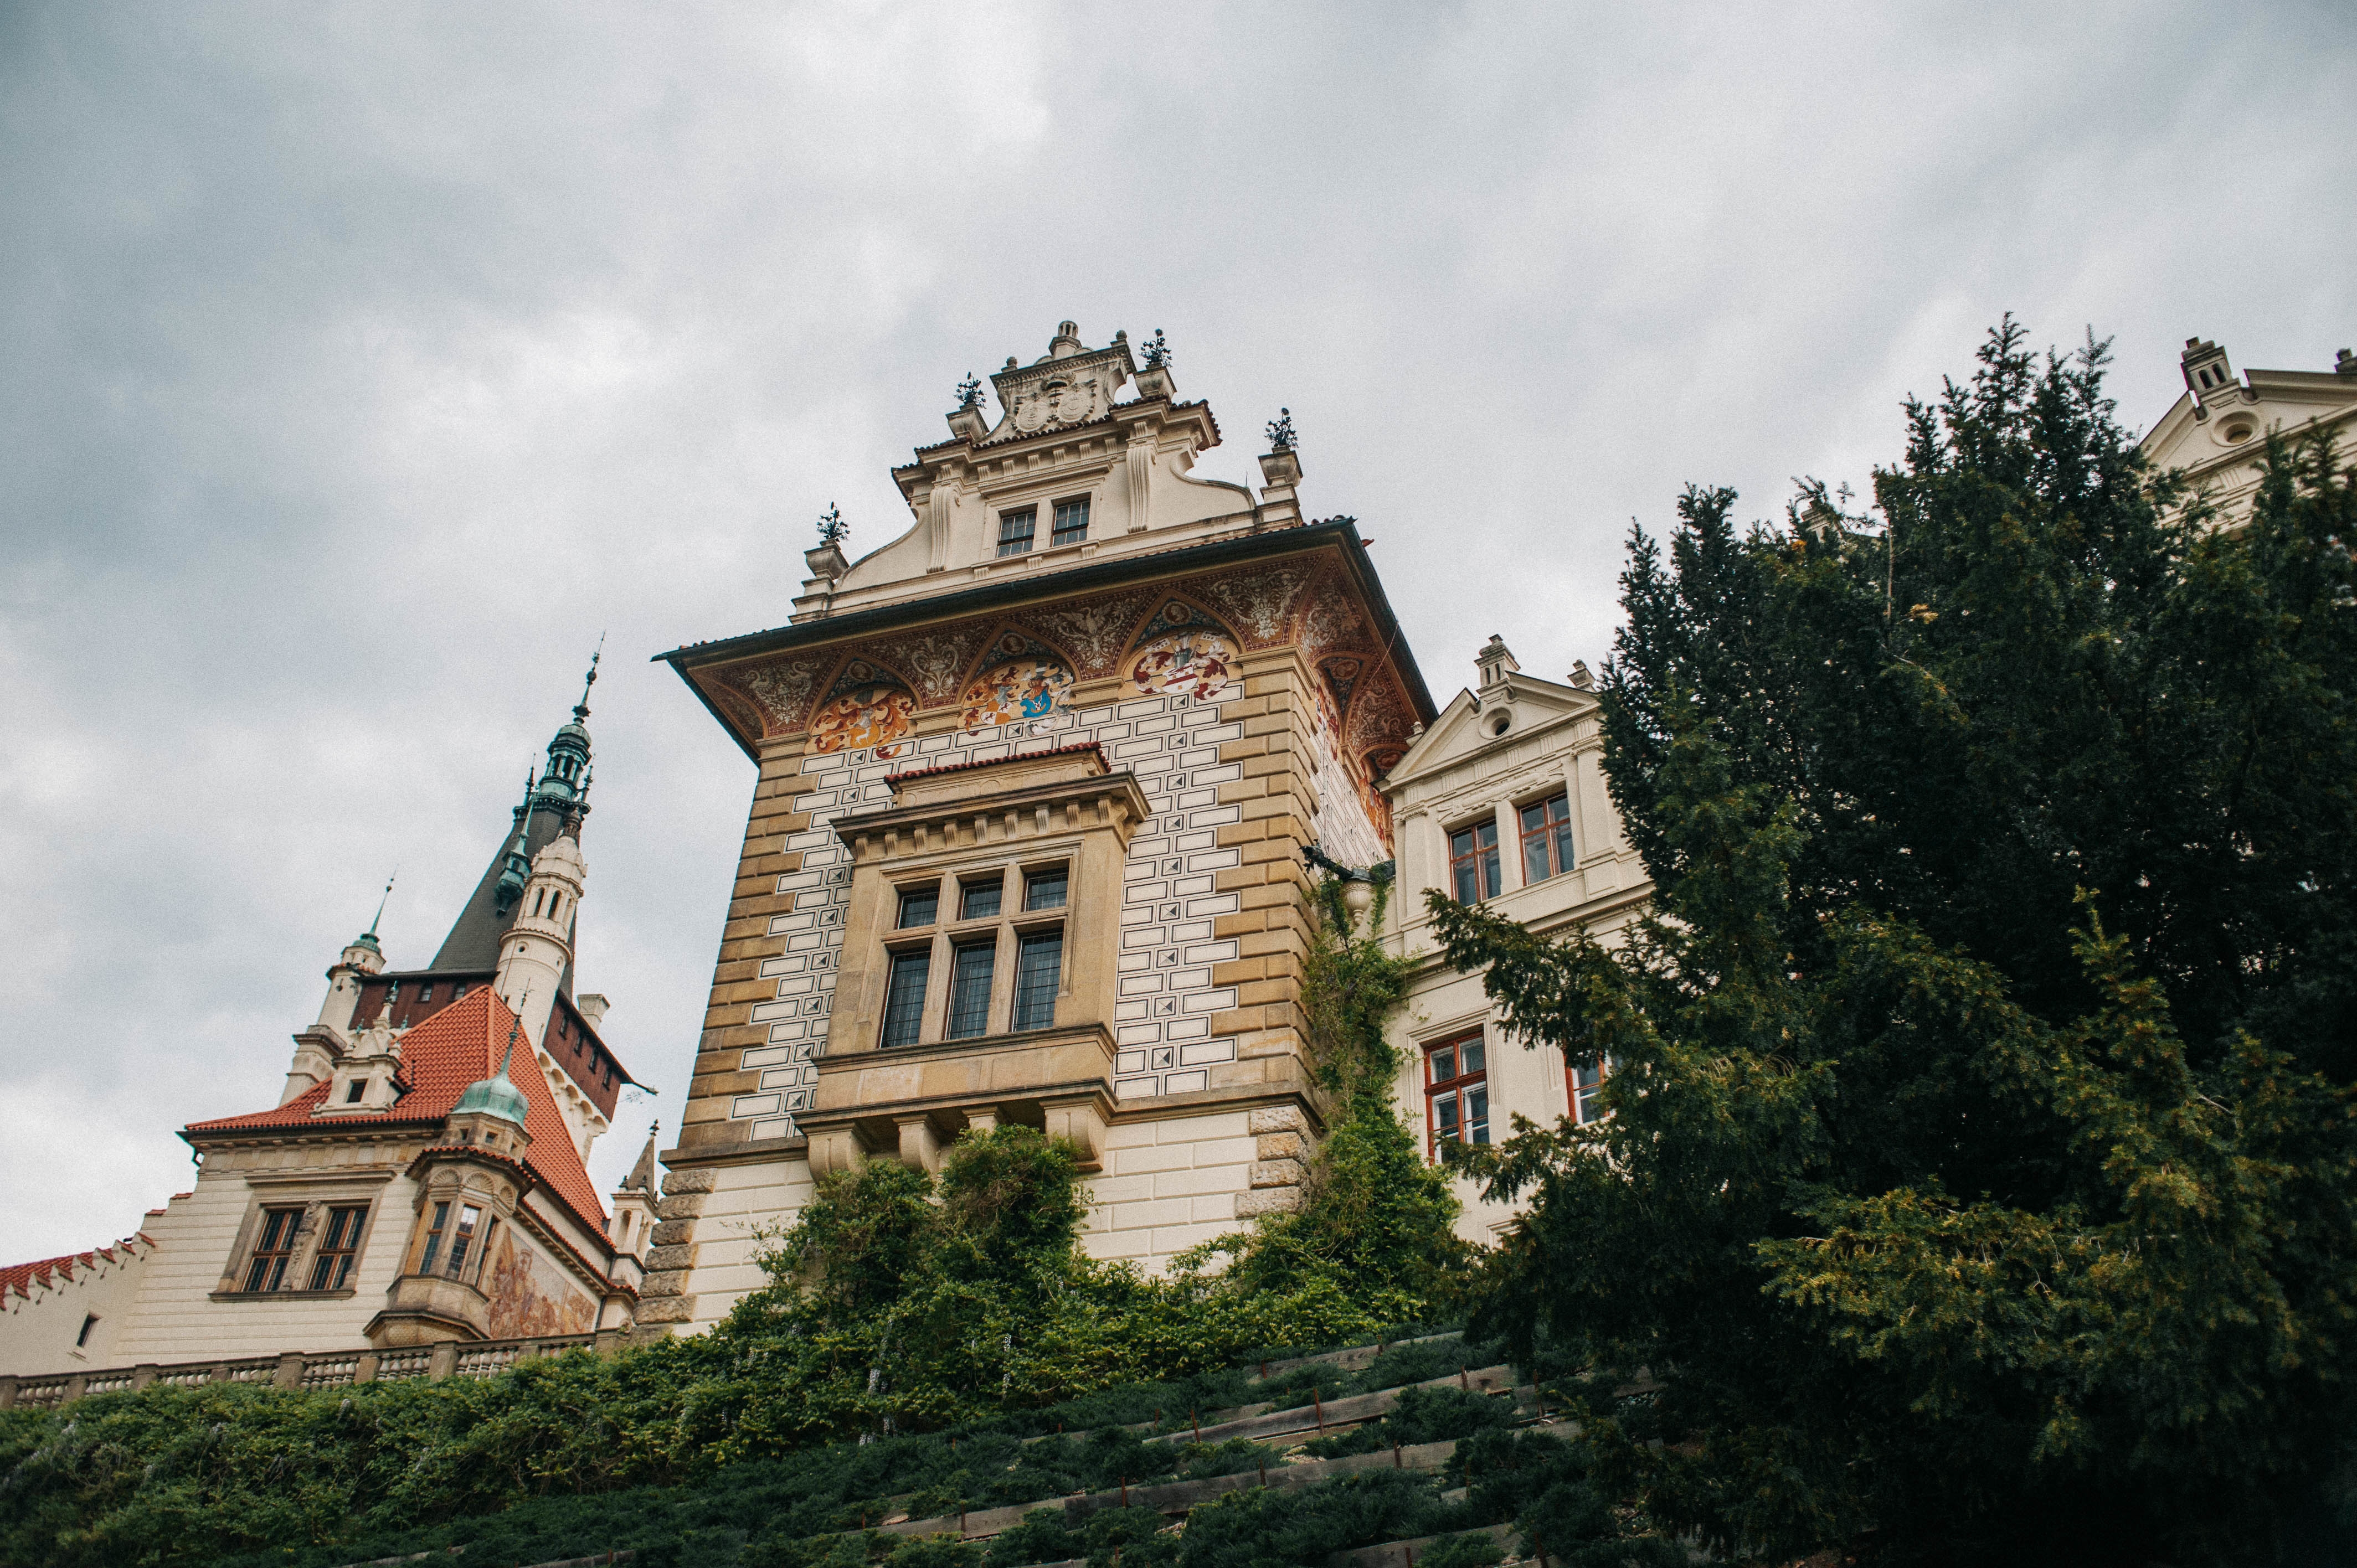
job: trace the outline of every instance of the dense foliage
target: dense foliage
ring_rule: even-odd
[[[1304,967],[1303,1003],[1308,1045],[1331,1106],[1331,1123],[1309,1166],[1300,1209],[1261,1217],[1250,1232],[1218,1242],[1194,1261],[1199,1266],[1219,1252],[1233,1254],[1224,1277],[1225,1288],[1283,1299],[1324,1279],[1345,1281],[1377,1318],[1405,1322],[1463,1305],[1474,1256],[1453,1230],[1460,1207],[1447,1175],[1427,1163],[1394,1102],[1400,1055],[1385,1037],[1384,1026],[1405,998],[1412,963],[1388,952],[1379,936],[1390,886],[1380,881],[1360,929],[1353,929],[1340,879],[1328,879],[1314,892],[1316,918]]]
[[[1658,899],[1621,948],[1541,940],[1478,909],[1434,900],[1452,959],[1480,965],[1514,1030],[1611,1069],[1603,1125],[1527,1130],[1474,1162],[1498,1191],[1531,1200],[1482,1320],[1593,1365],[1589,1458],[1659,1520],[1732,1552],[1789,1553],[1869,1542],[1890,1559],[2236,1560],[2260,1556],[2348,1453],[2357,1344],[2357,727],[2355,485],[2329,446],[2271,450],[2254,517],[2229,533],[2172,478],[2149,471],[2102,394],[2102,349],[2039,360],[2009,322],[1992,335],[1972,381],[1910,412],[1904,457],[1876,476],[1874,521],[1808,485],[1783,528],[1737,532],[1728,491],[1690,490],[1667,554],[1641,531],[1622,585],[1630,618],[1603,685],[1609,776]]]

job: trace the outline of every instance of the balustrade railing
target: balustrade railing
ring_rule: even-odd
[[[617,1350],[630,1338],[629,1330],[610,1329],[593,1334],[447,1343],[379,1350],[350,1350],[138,1366],[45,1375],[0,1375],[0,1407],[52,1408],[90,1395],[145,1389],[153,1386],[183,1387],[224,1383],[265,1384],[285,1389],[317,1389],[375,1381],[498,1377],[530,1359],[585,1348],[601,1356]]]

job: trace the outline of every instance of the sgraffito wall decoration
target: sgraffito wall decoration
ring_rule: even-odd
[[[1310,578],[1309,571],[1297,566],[1281,566],[1211,578],[1202,583],[1200,591],[1229,616],[1248,648],[1274,647],[1286,640],[1291,628],[1290,610]]]
[[[492,1339],[587,1334],[594,1326],[594,1306],[586,1294],[562,1280],[559,1271],[528,1244],[518,1245],[513,1226],[503,1226],[482,1283],[489,1302],[488,1332]]]
[[[756,741],[807,733],[814,753],[872,751],[887,762],[911,749],[919,713],[952,708],[962,730],[1064,725],[1081,683],[1119,678],[1121,696],[1180,696],[1209,702],[1234,694],[1244,653],[1297,645],[1310,668],[1313,721],[1332,741],[1372,818],[1382,820],[1375,748],[1405,744],[1408,706],[1348,573],[1333,559],[1295,559],[1189,578],[1162,590],[1125,588],[1016,612],[1019,619],[981,618],[700,671],[694,679],[730,720]],[[1380,688],[1385,698],[1361,714],[1365,695]]]
[[[1082,679],[1095,679],[1114,673],[1133,639],[1133,635],[1155,601],[1151,595],[1133,591],[1064,607],[1030,613],[1028,619],[1071,651]]]
[[[958,626],[933,628],[874,642],[862,650],[890,667],[908,673],[920,706],[933,709],[961,700],[964,677],[973,665],[989,631],[984,623],[972,622]]]
[[[879,757],[895,756],[894,745],[907,736],[912,724],[917,700],[906,683],[888,671],[866,659],[851,659],[810,721],[811,750],[823,754],[858,748],[876,748]]]

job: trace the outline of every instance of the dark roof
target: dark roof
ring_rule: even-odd
[[[522,811],[518,807],[494,850],[488,866],[428,968],[434,972],[492,972],[498,968],[503,937],[521,913],[521,899],[503,915],[497,910],[496,888],[515,832],[512,818]],[[535,800],[526,838],[527,860],[559,836],[564,820],[556,810]],[[558,985],[563,994],[571,995],[572,974],[569,961]]]

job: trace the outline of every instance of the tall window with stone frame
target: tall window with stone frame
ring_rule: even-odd
[[[285,1289],[284,1283],[294,1254],[303,1210],[298,1208],[265,1208],[245,1273],[243,1290],[251,1294]]]
[[[1442,1142],[1457,1140],[1481,1146],[1491,1143],[1484,1035],[1477,1031],[1425,1047],[1428,1151],[1437,1156]]]
[[[1084,497],[1055,502],[1050,546],[1060,546],[1082,542],[1088,535],[1090,500]]]
[[[1453,895],[1459,903],[1469,904],[1497,896],[1501,889],[1498,828],[1493,819],[1454,831],[1449,836],[1450,873]]]
[[[1049,930],[1026,932],[1019,939],[1016,990],[1011,1026],[1015,1031],[1052,1027],[1056,997],[1060,981],[1062,960],[1062,929],[1059,927]]]
[[[478,1242],[483,1217],[480,1207],[462,1202],[436,1201],[433,1206],[433,1213],[416,1272],[421,1274],[443,1273],[451,1278],[464,1278],[470,1263],[479,1256]],[[479,1239],[487,1242],[488,1234]]]
[[[331,1207],[312,1266],[308,1288],[316,1292],[345,1289],[356,1259],[361,1229],[367,1214],[367,1205]]]
[[[1531,885],[1570,871],[1575,865],[1567,792],[1558,792],[1544,800],[1525,804],[1518,809],[1524,882]]]
[[[890,959],[881,1043],[886,1048],[917,1044],[920,1039],[931,960],[930,947],[892,952]]]
[[[946,1034],[949,1038],[965,1038],[984,1035],[987,1030],[996,945],[995,939],[958,943],[952,950],[952,972]]]

